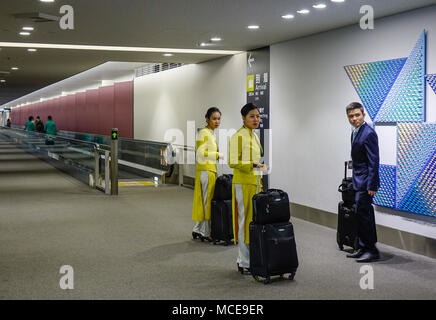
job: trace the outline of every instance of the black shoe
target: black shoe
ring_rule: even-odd
[[[203,243],[205,239],[206,240],[209,242],[213,242],[213,239],[209,236],[210,237],[205,237],[201,235],[202,236],[200,236],[202,241]]]
[[[196,232],[192,232],[192,236],[194,240],[198,238],[202,239],[200,238],[203,236],[200,236],[202,235]]]
[[[360,258],[365,252],[364,250],[360,248],[361,249],[357,249],[359,250],[352,252],[354,253],[348,254],[345,256],[348,258]]]
[[[369,251],[365,252],[364,253],[360,258],[356,259],[356,262],[360,263],[369,262],[375,261],[380,259],[380,256],[378,252],[367,252]]]
[[[241,274],[244,274],[244,270],[245,271],[251,274],[251,269],[249,268],[240,267],[239,264],[237,264],[238,270]]]

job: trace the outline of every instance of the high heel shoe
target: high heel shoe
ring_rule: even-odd
[[[200,236],[202,235],[196,232],[192,232],[192,236],[194,240],[198,238],[202,239],[200,238],[203,236]]]
[[[239,266],[238,262],[237,265],[237,267],[239,272],[242,274],[244,274],[244,270],[245,271],[251,274],[251,270],[250,268],[246,268]]]
[[[213,242],[213,239],[209,236],[210,237],[205,237],[201,235],[199,235],[201,241],[204,242],[206,240],[209,242]]]

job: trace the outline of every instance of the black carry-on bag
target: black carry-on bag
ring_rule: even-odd
[[[214,194],[213,199],[216,200],[231,200],[232,198],[232,181],[233,175],[229,174],[223,174],[217,178],[215,184]]]
[[[338,191],[341,192],[342,196],[342,200],[345,204],[346,205],[350,207],[354,204],[355,200],[355,193],[356,193],[353,187],[352,181],[352,177],[347,177],[347,170],[349,166],[349,162],[346,161],[345,164],[344,174],[344,178],[338,188]]]
[[[215,246],[219,241],[224,241],[224,245],[227,246],[232,243],[233,237],[232,202],[232,182],[233,174],[222,174],[216,178],[213,200],[211,202],[211,237]],[[221,170],[223,173],[223,166],[221,166]],[[216,169],[220,169],[218,165]]]
[[[211,200],[211,237],[213,240],[213,244],[216,245],[220,241],[224,241],[224,245],[226,246],[232,243],[233,237],[232,209],[232,199],[228,200]]]
[[[352,178],[347,178],[347,170],[349,163],[345,161],[345,171],[344,178],[341,185],[339,187],[338,191],[342,193],[342,197],[343,201],[339,202],[338,207],[337,243],[340,250],[344,250],[344,244],[357,250],[358,248],[357,225],[355,198],[355,192],[352,186]]]
[[[282,222],[288,222],[290,218],[290,213],[289,198],[287,193],[281,190],[277,189],[269,189],[265,192],[261,192],[253,196],[252,203],[253,201],[253,222],[257,224],[268,224]]]
[[[271,276],[278,276],[282,277],[286,274],[289,274],[288,279],[293,281],[298,267],[298,260],[295,240],[293,226],[291,222],[286,222],[262,225],[251,222],[249,227],[250,235],[250,271],[255,280],[259,282],[259,277],[265,277],[264,284],[270,283]]]

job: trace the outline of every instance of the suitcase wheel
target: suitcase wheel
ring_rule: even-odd
[[[340,243],[339,248],[342,252],[344,250],[344,246],[341,244]]]
[[[258,282],[259,282],[259,277],[254,275],[252,275],[255,281]]]
[[[263,282],[265,285],[270,283],[271,281],[270,276],[267,276]]]
[[[213,241],[213,245],[216,245],[217,243],[215,239]]]
[[[295,276],[296,272],[292,272],[288,277],[288,281],[289,280],[293,281]]]
[[[225,241],[224,246],[228,246],[229,244],[229,242],[227,241]]]

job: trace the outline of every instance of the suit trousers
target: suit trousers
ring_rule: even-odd
[[[359,245],[363,250],[373,252],[377,252],[377,249],[375,245],[377,241],[376,227],[375,220],[374,209],[372,205],[372,196],[368,194],[368,191],[356,191],[355,199],[356,203],[356,212],[358,231]]]

